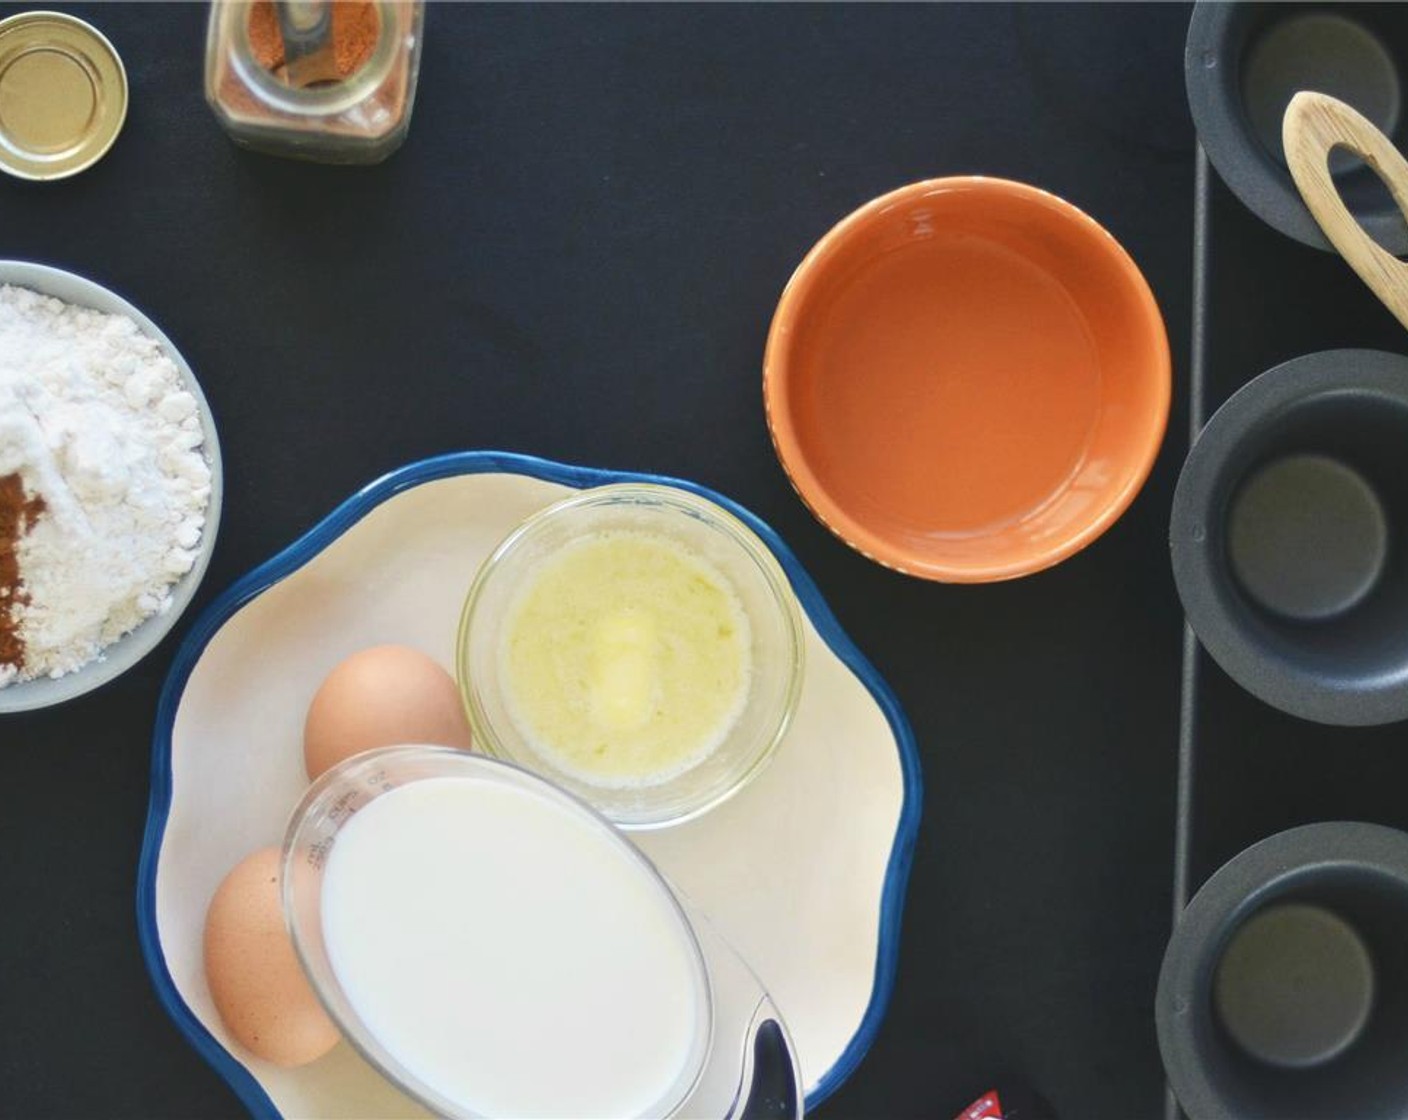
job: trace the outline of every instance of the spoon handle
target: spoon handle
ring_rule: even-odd
[[[1400,211],[1408,218],[1408,160],[1379,129],[1350,105],[1322,93],[1303,91],[1292,97],[1283,119],[1282,138],[1288,166],[1305,203],[1331,243],[1394,316],[1408,328],[1408,265],[1391,255],[1369,236],[1347,208],[1329,172],[1328,161],[1331,149],[1344,146],[1364,160],[1386,185]]]

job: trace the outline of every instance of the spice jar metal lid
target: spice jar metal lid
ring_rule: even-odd
[[[85,21],[60,13],[34,10],[0,20],[0,170],[26,180],[52,180],[74,175],[92,165],[110,149],[126,118],[128,99],[127,77],[120,58],[108,39]]]

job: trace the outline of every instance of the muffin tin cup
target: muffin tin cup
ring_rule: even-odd
[[[1202,887],[1183,915],[1164,959],[1155,1005],[1159,1042],[1170,1081],[1192,1120],[1259,1120],[1293,1116],[1300,1120],[1342,1120],[1345,1116],[1408,1119],[1408,1065],[1401,1059],[1408,1046],[1408,833],[1351,821],[1297,827],[1263,840],[1233,858]]]
[[[1408,524],[1408,358],[1379,350],[1323,351],[1293,359],[1255,378],[1227,401],[1198,436],[1182,472],[1172,507],[1170,542],[1174,573],[1188,620],[1214,659],[1252,694],[1293,715],[1330,724],[1376,724],[1408,719],[1408,559],[1393,545]]]
[[[1303,88],[1329,94],[1356,107],[1401,148],[1408,142],[1408,117],[1403,108],[1408,82],[1408,10],[1396,5],[1352,3],[1325,5],[1234,3],[1199,1],[1191,18],[1185,56],[1185,75],[1189,104],[1202,146],[1222,179],[1250,211],[1284,235],[1321,250],[1334,251],[1303,202],[1286,166],[1281,143],[1281,119],[1290,97]],[[1331,169],[1348,206],[1373,238],[1395,255],[1408,252],[1408,225],[1376,182],[1372,170],[1343,153],[1332,157]]]

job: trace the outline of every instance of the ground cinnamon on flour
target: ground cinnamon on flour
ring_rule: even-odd
[[[24,666],[24,644],[17,631],[17,622],[13,617],[13,607],[26,601],[16,551],[18,542],[46,507],[41,496],[27,497],[21,478],[17,473],[0,477],[0,670],[7,666],[18,669]]]

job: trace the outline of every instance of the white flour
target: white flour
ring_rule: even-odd
[[[41,496],[47,508],[15,546],[26,602],[10,608],[25,648],[22,668],[0,664],[0,686],[31,677],[59,676],[78,669],[149,616],[170,608],[172,585],[193,566],[204,524],[211,480],[195,398],[188,392],[173,362],[131,319],[70,305],[25,289],[0,286],[0,477],[18,473],[28,493]]]

